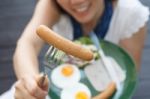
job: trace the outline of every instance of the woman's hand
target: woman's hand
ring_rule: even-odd
[[[35,77],[25,77],[17,81],[15,85],[15,96],[14,94],[15,99],[45,99],[45,98],[48,93],[48,81],[49,83],[47,76],[45,76],[45,78],[44,82],[42,86],[42,89],[38,84],[39,79],[43,76],[41,75],[39,75]]]

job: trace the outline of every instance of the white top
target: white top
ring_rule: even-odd
[[[145,6],[138,0],[118,0],[118,2],[113,14],[112,19],[110,23],[110,26],[106,35],[104,39],[114,43],[118,44],[118,42],[122,39],[126,38],[130,38],[134,33],[138,32],[139,29],[145,25],[149,18],[149,8]],[[61,35],[69,39],[73,39],[73,27],[72,27],[70,19],[66,16],[64,15],[63,14],[60,20],[52,29]]]

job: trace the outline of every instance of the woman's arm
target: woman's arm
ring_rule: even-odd
[[[125,39],[120,41],[120,46],[126,50],[133,58],[135,61],[137,68],[138,71],[140,69],[141,61],[142,52],[144,45],[145,37],[147,30],[146,26],[145,26],[141,28],[139,28],[141,29],[130,38]]]
[[[23,32],[22,36],[20,38],[17,43],[17,47],[14,56],[14,66],[17,77],[20,78],[23,76],[32,74],[33,75],[37,73],[38,73],[38,67],[37,69],[38,63],[37,57],[41,49],[44,42],[39,38],[35,32],[36,32],[36,29],[39,25],[44,24],[50,27],[57,21],[59,15],[58,14],[56,8],[51,1],[53,0],[39,0],[39,1],[35,9],[33,16]]]
[[[48,90],[44,90],[44,89],[39,87],[37,82],[38,76],[39,78],[38,59],[38,55],[44,43],[36,34],[36,29],[39,25],[43,24],[48,26],[51,27],[54,25],[59,18],[59,13],[55,5],[54,6],[52,0],[39,0],[35,9],[33,16],[23,32],[17,43],[17,46],[14,55],[13,59],[15,72],[18,79],[18,80],[15,87],[16,88],[15,93],[15,99],[44,99],[44,98],[46,95]],[[46,86],[48,87],[47,84]]]

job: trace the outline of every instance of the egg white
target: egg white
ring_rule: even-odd
[[[91,93],[88,87],[85,85],[81,83],[77,83],[77,84],[71,87],[63,89],[60,96],[61,98],[59,99],[75,99],[76,94],[79,92],[81,92],[81,91],[86,93],[88,97],[88,99],[91,99]]]
[[[57,87],[62,89],[65,88],[70,87],[74,85],[79,82],[80,78],[81,80],[81,75],[79,69],[78,70],[77,66],[70,64],[68,65],[71,65],[73,68],[73,74],[67,77],[62,74],[61,71],[63,67],[67,65],[68,64],[63,64],[57,67],[52,71],[51,78],[52,83]]]

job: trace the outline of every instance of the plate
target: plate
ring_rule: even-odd
[[[101,40],[100,43],[105,54],[108,56],[112,57],[119,65],[122,71],[125,71],[125,76],[126,76],[123,82],[121,88],[122,86],[121,90],[115,92],[111,98],[109,99],[130,99],[132,96],[136,87],[137,81],[137,74],[135,64],[132,58],[131,57],[125,50],[118,46],[110,42],[103,40]],[[88,86],[92,94],[92,96],[94,96],[100,93],[99,91],[95,90],[95,89],[90,82],[84,72],[84,68],[80,68],[80,70],[82,75],[82,79],[80,81]],[[57,88],[55,85],[50,82],[49,96],[53,99],[60,99],[60,97],[61,89]],[[82,37],[75,41],[76,42],[80,42],[87,45],[92,44],[91,40],[87,37]],[[49,77],[51,74],[51,72],[49,72]],[[51,69],[50,71],[52,71]],[[61,85],[61,82],[60,83]]]

